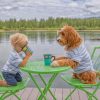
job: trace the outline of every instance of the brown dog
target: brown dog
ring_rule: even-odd
[[[51,65],[54,67],[63,66],[71,66],[69,67],[73,68],[74,72],[73,77],[76,78],[80,79],[81,82],[87,84],[95,84],[96,82],[96,77],[98,74],[93,68],[92,62],[90,56],[85,47],[83,43],[82,44],[82,39],[79,34],[73,27],[69,26],[65,25],[67,26],[65,26],[62,28],[61,29],[58,33],[58,38],[57,40],[60,45],[65,47],[65,49],[67,52],[67,56],[65,57],[61,57],[57,58],[53,61]]]

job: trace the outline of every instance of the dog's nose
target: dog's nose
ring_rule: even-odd
[[[60,42],[60,39],[57,39],[57,42]]]

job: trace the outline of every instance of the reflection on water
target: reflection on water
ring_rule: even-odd
[[[34,51],[34,53],[31,59],[32,61],[36,60],[40,60],[43,59],[43,54],[48,53],[50,53],[56,55],[66,55],[66,53],[63,48],[63,47],[60,46],[56,41],[56,32],[38,31],[34,31],[29,32],[21,32],[24,33],[29,37],[29,44]],[[11,51],[11,46],[9,42],[9,36],[14,33],[8,32],[4,33],[0,33],[0,53],[1,59],[0,57],[0,62],[2,62],[1,65],[6,61],[10,51]],[[87,32],[82,32],[80,33],[84,40],[87,48],[89,51],[90,53],[91,51],[91,50],[94,46],[99,45],[100,45],[100,41],[99,40],[95,40],[96,38],[100,38],[100,33],[95,32],[91,32],[85,33]]]
[[[42,41],[40,42],[43,43],[47,41],[48,42],[53,43],[51,42],[55,41],[56,37],[56,32],[43,32],[38,31],[34,32],[21,32],[24,33],[28,36],[30,41],[35,41],[37,43],[38,41]],[[3,42],[8,42],[9,40],[9,36],[14,33],[9,32],[7,33],[0,33],[0,43]]]

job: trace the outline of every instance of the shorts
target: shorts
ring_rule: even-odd
[[[17,85],[17,82],[21,82],[22,80],[22,78],[20,74],[19,73],[13,74],[12,74],[8,72],[2,72],[4,78],[8,85],[15,86]]]

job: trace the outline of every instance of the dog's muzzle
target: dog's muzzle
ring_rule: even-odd
[[[58,34],[62,31],[60,30],[61,31],[57,31],[57,42],[61,42],[61,36]]]
[[[57,39],[57,42],[61,42],[61,38],[59,36]]]

